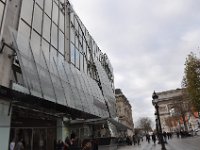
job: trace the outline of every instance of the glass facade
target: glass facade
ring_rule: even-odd
[[[37,42],[36,44],[39,46],[45,47],[45,56],[50,57],[51,53],[52,54],[60,55],[64,57],[64,42],[65,38],[64,27],[64,13],[65,13],[62,5],[62,1],[56,0],[27,0],[23,0],[22,4],[20,21],[19,26],[18,32],[19,32],[27,37],[33,41]],[[26,31],[23,30],[25,27]],[[33,49],[36,50],[36,47]],[[45,44],[44,46],[42,45]]]
[[[0,34],[1,36],[1,31],[2,27],[3,19],[5,8],[6,0],[0,0]]]
[[[112,90],[112,83],[102,65],[102,56],[104,56],[87,30],[71,7],[70,13],[64,11],[69,11],[63,6],[64,0],[23,0],[22,5],[20,19],[17,33],[13,32],[13,36],[16,49],[24,80],[24,86],[29,90],[30,94],[72,108],[102,117],[115,116],[115,101],[114,94]],[[69,60],[65,60],[65,54],[68,50],[65,49],[65,43],[69,39],[65,37],[70,37],[70,43]],[[70,35],[66,35],[66,31],[67,25],[64,23],[70,22]],[[70,20],[65,19],[70,17]],[[70,16],[68,17],[65,14]]]

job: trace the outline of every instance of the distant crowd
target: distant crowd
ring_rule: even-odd
[[[188,134],[190,133],[185,131],[169,132],[165,132],[165,131],[161,134],[157,134],[154,132],[150,134],[148,133],[142,135],[140,134],[136,134],[131,137],[130,136],[126,136],[126,144],[129,145],[133,145],[131,144],[137,145],[135,144],[140,145],[144,138],[146,138],[146,140],[149,144],[152,141],[155,145],[157,140],[159,144],[160,143],[162,139],[164,143],[167,143],[168,140],[172,139],[173,135],[176,135],[178,139],[179,138],[181,137],[182,138],[187,137],[192,135]]]

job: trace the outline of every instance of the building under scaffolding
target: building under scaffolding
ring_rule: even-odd
[[[54,150],[55,143],[59,139],[64,140],[70,133],[68,126],[64,120],[88,119],[101,118],[111,118],[116,116],[114,89],[114,79],[111,65],[106,54],[103,54],[67,0],[20,0],[16,1],[0,0],[0,150],[7,150],[10,142],[14,139],[16,141],[23,137],[26,149],[31,150]]]

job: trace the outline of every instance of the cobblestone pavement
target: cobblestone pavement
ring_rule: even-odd
[[[177,139],[176,137],[173,138],[168,140],[168,144],[164,144],[166,145],[166,149],[169,150],[200,150],[200,136],[195,136],[193,137],[182,138]],[[155,144],[154,146],[153,142],[149,143],[145,141],[144,141],[139,145],[125,146],[121,146],[117,149],[120,150],[161,150],[161,145],[159,144]]]

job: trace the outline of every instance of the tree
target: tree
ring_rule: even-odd
[[[141,117],[140,119],[139,117],[138,123],[138,127],[144,130],[145,133],[147,133],[151,131],[152,131],[152,120],[150,118],[146,117]]]
[[[187,57],[186,59],[185,66],[183,81],[183,86],[186,87],[188,94],[190,98],[191,102],[196,110],[197,111],[199,112],[200,110],[200,60],[194,53],[190,53]]]

